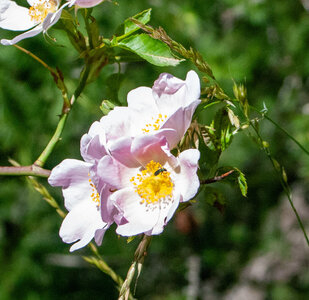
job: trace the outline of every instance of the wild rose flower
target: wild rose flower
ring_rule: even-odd
[[[124,155],[123,164],[112,156],[104,156],[99,162],[97,168],[97,173],[101,180],[112,187],[110,189],[111,195],[105,201],[117,208],[118,212],[115,219],[118,226],[116,232],[121,235],[126,236],[131,236],[143,233],[148,235],[159,234],[163,231],[164,227],[171,218],[178,207],[179,203],[187,201],[194,197],[199,187],[199,180],[197,174],[198,162],[200,154],[198,150],[194,149],[183,151],[178,157],[174,157],[169,151],[168,146],[167,139],[163,137],[149,136],[148,137],[136,138],[132,142],[130,151],[126,154],[120,146],[117,151],[119,151],[116,156]]]
[[[13,45],[26,38],[32,37],[42,32],[44,33],[59,20],[62,10],[65,6],[69,5],[69,3],[65,4],[59,8],[60,0],[27,0],[31,7],[29,9],[18,5],[13,1],[6,0],[1,0],[0,7],[0,27],[4,29],[15,31],[22,31],[29,30],[17,36],[11,40],[4,39],[0,40],[3,45]]]
[[[173,149],[181,139],[190,125],[193,114],[197,106],[200,102],[199,98],[200,94],[200,84],[198,76],[194,71],[188,72],[185,82],[169,74],[165,73],[161,74],[158,79],[154,82],[152,89],[147,87],[139,87],[129,92],[127,99],[128,107],[115,107],[108,115],[103,117],[100,121],[104,126],[106,133],[106,139],[112,154],[119,153],[118,147],[126,144],[129,148],[132,138],[139,136],[143,136],[152,135],[160,137],[166,137],[170,149]],[[119,136],[123,140],[119,144]],[[121,160],[122,156],[116,158]],[[113,144],[116,139],[118,142]]]

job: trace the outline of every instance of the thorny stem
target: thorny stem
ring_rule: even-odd
[[[31,166],[8,166],[0,167],[0,175],[5,175],[14,176],[12,175],[19,176],[34,176],[47,178],[50,174],[50,171],[42,168],[38,166],[34,165],[29,165]]]

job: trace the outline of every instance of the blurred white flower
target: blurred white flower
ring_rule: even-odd
[[[69,5],[71,3],[66,3],[59,8],[60,0],[27,0],[30,6],[30,9],[17,5],[14,1],[6,0],[1,0],[0,7],[0,27],[7,30],[18,31],[27,31],[17,36],[11,40],[1,39],[1,44],[6,45],[13,45],[26,38],[32,37],[42,32],[44,33],[59,20],[63,8]]]

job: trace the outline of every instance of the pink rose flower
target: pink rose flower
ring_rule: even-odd
[[[199,186],[199,180],[197,175],[198,161],[200,154],[198,150],[194,149],[183,151],[178,157],[174,157],[169,151],[168,146],[167,139],[163,137],[148,136],[148,138],[135,138],[132,142],[130,152],[125,154],[126,164],[119,162],[114,156],[104,156],[99,162],[97,168],[97,174],[103,182],[112,187],[110,189],[111,195],[106,199],[100,201],[108,201],[117,208],[118,212],[115,219],[118,226],[116,232],[121,235],[126,236],[131,236],[143,233],[148,235],[159,234],[163,231],[164,227],[171,218],[178,207],[179,203],[188,201],[197,193]],[[118,156],[123,154],[120,146],[117,151],[121,151]]]

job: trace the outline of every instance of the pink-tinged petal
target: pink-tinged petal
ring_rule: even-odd
[[[175,94],[185,83],[184,81],[179,79],[168,73],[161,73],[159,77],[154,83],[152,90],[156,97],[161,97],[162,94],[166,94],[171,95]]]
[[[89,171],[91,164],[82,161],[71,159],[67,159],[63,161],[52,170],[51,174],[48,179],[49,184],[53,186],[61,186],[62,188],[63,195],[65,199],[65,207],[70,211],[76,204],[89,198],[92,193],[92,189],[89,182]]]
[[[158,107],[160,111],[163,115],[170,115],[174,113],[180,107],[184,107],[188,106],[192,102],[198,100],[200,93],[200,85],[198,75],[193,71],[188,72],[186,81],[183,81],[171,75],[163,77],[161,80],[165,79],[164,83],[168,86],[164,90],[160,90],[159,95],[157,89],[153,89],[153,94]]]
[[[16,31],[20,31],[27,30],[37,25],[38,23],[39,22],[32,21],[30,16],[29,13],[29,9],[26,8],[18,5],[14,2],[13,1],[1,0],[0,7],[0,27],[4,29]]]
[[[134,126],[130,111],[127,107],[116,107],[111,111],[110,111],[108,115],[103,117],[100,121],[101,122],[103,127],[105,128],[107,141],[114,140],[124,136],[131,136],[131,126]]]
[[[82,156],[85,161],[89,162],[93,162],[100,159],[104,156],[108,154],[108,152],[104,144],[101,143],[99,134],[97,135],[92,138],[89,134],[86,134],[82,136],[80,144],[80,151]]]
[[[128,93],[127,98],[128,107],[133,110],[138,111],[136,112],[142,113],[146,112],[150,110],[154,113],[158,112],[152,93],[152,89],[148,87],[139,87],[137,88],[132,90]]]
[[[131,152],[139,163],[144,167],[152,160],[158,162],[162,165],[164,165],[168,159],[165,149],[168,149],[168,145],[167,141],[165,137],[160,137],[152,135],[143,135],[135,138],[132,142]]]
[[[69,5],[70,7],[75,4],[76,5],[83,8],[88,8],[93,7],[99,4],[105,0],[73,0],[75,1],[70,1],[70,5]]]
[[[109,156],[105,156],[98,162],[97,171],[97,176],[100,178],[100,182],[104,183],[108,185],[112,186],[113,189],[120,189],[126,186],[130,183],[130,178],[137,174],[137,168],[129,168],[120,163],[113,158]],[[103,188],[100,185],[99,188]]]
[[[140,203],[141,199],[138,195],[134,190],[130,188],[126,188],[116,192],[111,196],[112,200],[116,202],[116,203],[123,212],[123,216],[128,222],[122,225],[118,225],[116,232],[121,235],[126,236],[131,236],[146,232],[152,229],[155,225],[158,219],[159,215],[159,208],[149,209],[143,204]]]
[[[105,145],[106,143],[106,130],[102,123],[97,121],[95,121],[91,126],[89,129],[88,134],[89,135],[92,137],[96,136],[96,135],[100,136],[100,142]]]
[[[200,157],[200,152],[196,149],[190,149],[180,153],[179,158],[178,156],[180,166],[180,170],[178,174],[176,174],[175,184],[175,188],[183,197],[182,201],[184,202],[189,200],[193,198],[197,192],[199,188],[200,184],[199,179],[197,175],[198,161]]]
[[[102,244],[103,238],[107,229],[108,228],[103,228],[105,229],[97,229],[95,232],[94,238],[97,245],[100,246]]]
[[[165,137],[168,143],[168,152],[169,150],[169,149],[173,149],[177,144],[180,141],[178,132],[173,128],[171,127],[167,127],[165,128],[161,127],[161,129],[150,134],[147,135],[152,136],[150,135],[155,136],[160,139],[164,137]]]
[[[117,208],[115,207],[113,202],[109,199],[109,197],[112,193],[114,189],[114,188],[106,184],[103,184],[103,187],[100,192],[101,213],[102,220],[108,224],[112,224],[114,221],[114,217],[118,212]]]
[[[138,162],[131,153],[131,149],[132,139],[131,137],[121,137],[116,140],[110,144],[109,149],[112,156],[121,163],[126,166],[132,168],[136,168],[140,167]]]
[[[108,151],[106,147],[106,138],[105,129],[102,123],[97,121],[96,120],[91,126],[87,134],[83,135],[81,139],[80,148],[80,150],[81,154],[85,161],[94,162],[92,161],[98,160],[103,157],[103,156],[108,154]]]
[[[172,149],[177,146],[178,143],[182,138],[189,127],[191,123],[192,119],[192,117],[196,108],[200,102],[200,100],[195,100],[197,101],[194,101],[188,106],[184,108],[182,107],[178,108],[167,120],[162,126],[161,129],[170,128],[174,129],[175,130],[175,134],[170,136],[167,138],[169,143],[170,149]]]
[[[196,72],[192,70],[188,72],[186,78],[186,86],[188,87],[187,90],[186,105],[188,105],[193,101],[200,98],[200,81],[198,76]]]
[[[68,214],[65,218],[61,226],[59,233],[60,236],[65,243],[71,243],[76,242],[70,249],[71,252],[81,248],[88,244],[92,240],[96,234],[99,241],[102,236],[103,232],[99,232],[107,230],[107,224],[102,221],[100,213],[97,209],[96,205],[92,202],[87,200],[80,203],[73,208]]]
[[[1,39],[1,44],[4,45],[13,45],[24,39],[35,36],[42,32],[43,30],[42,26],[40,25],[39,25],[34,28],[28,31],[17,36],[11,40],[3,39]]]

